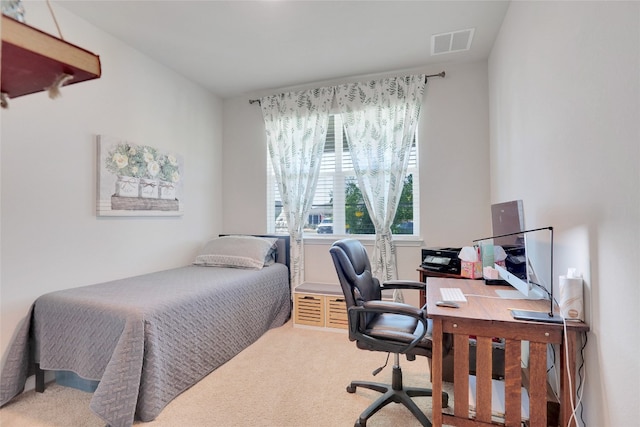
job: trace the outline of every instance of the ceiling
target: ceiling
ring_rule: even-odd
[[[259,91],[296,86],[350,77],[409,70],[430,65],[466,62],[487,59],[508,7],[509,1],[328,1],[284,1],[193,1],[147,0],[143,1],[55,0],[55,7],[62,7],[224,98]],[[431,56],[431,35],[475,28],[470,50]]]

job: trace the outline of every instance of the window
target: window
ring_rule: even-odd
[[[335,234],[339,235],[352,234],[375,234],[374,228],[367,211],[354,172],[340,115],[332,115],[330,118],[321,167],[314,199],[305,229],[305,234]],[[419,201],[417,147],[415,139],[410,154],[407,174],[401,198],[392,227],[392,234],[418,235]],[[268,205],[268,223],[271,228],[268,232],[287,232],[286,220],[282,214],[282,206],[270,159],[268,159],[267,199]]]

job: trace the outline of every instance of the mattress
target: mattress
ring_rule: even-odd
[[[41,369],[71,371],[83,378],[100,381],[90,404],[91,409],[111,426],[131,426],[134,420],[149,421],[154,419],[170,401],[255,341],[269,329],[284,324],[290,315],[291,306],[288,270],[284,264],[274,264],[259,270],[195,266],[183,267],[105,283],[54,292],[39,297],[32,306],[29,315],[12,342],[0,379],[0,407],[22,391],[27,377],[33,372],[33,363],[39,363]]]

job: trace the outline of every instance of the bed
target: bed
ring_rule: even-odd
[[[91,410],[113,427],[130,426],[134,420],[149,421],[154,420],[170,401],[254,342],[269,329],[283,325],[291,315],[291,294],[289,276],[289,238],[282,236],[222,236],[207,243],[192,265],[94,285],[53,292],[37,298],[11,344],[0,378],[0,407],[23,391],[27,377],[36,373],[36,389],[44,389],[43,370],[70,371],[87,380],[99,381],[90,404]],[[245,245],[261,246],[249,255]]]

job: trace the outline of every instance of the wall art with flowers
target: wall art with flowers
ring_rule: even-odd
[[[177,216],[183,214],[182,196],[184,167],[181,156],[174,152],[161,150],[153,146],[137,144],[114,137],[98,135],[98,187],[97,216]]]

